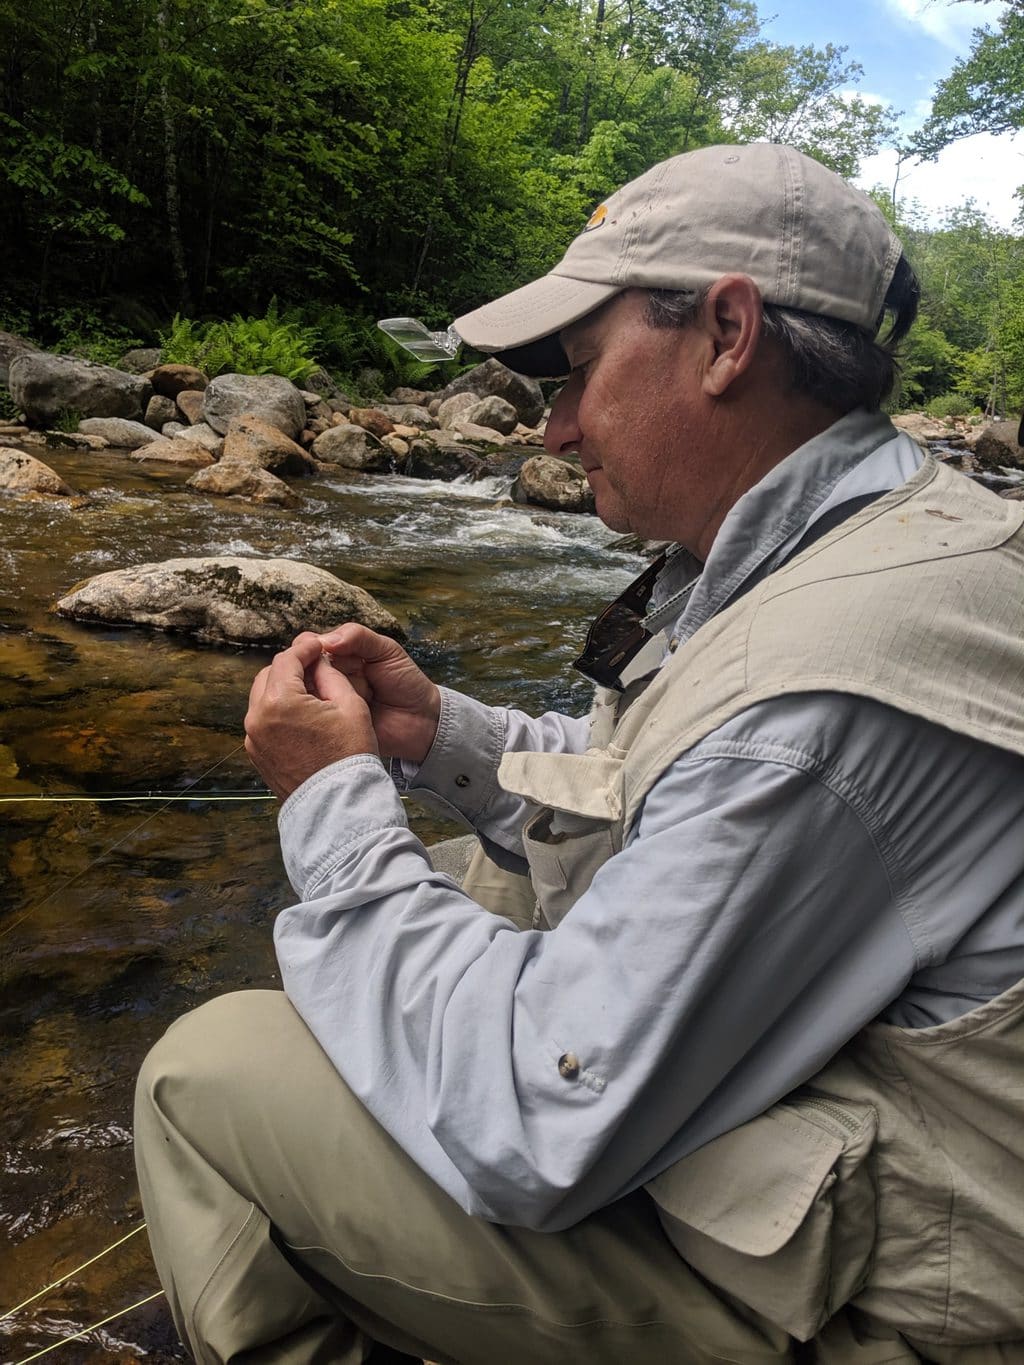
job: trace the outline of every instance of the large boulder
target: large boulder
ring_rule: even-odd
[[[276,475],[308,475],[316,473],[316,464],[313,458],[299,445],[274,426],[258,418],[246,416],[233,419],[228,428],[220,458],[223,462],[238,461],[250,467],[257,466]]]
[[[110,446],[133,450],[156,442],[165,442],[165,438],[143,422],[117,418],[86,418],[79,423],[79,431],[84,434],[101,436]]]
[[[392,464],[392,453],[375,437],[363,428],[352,424],[344,423],[330,428],[316,437],[311,447],[313,456],[320,461],[370,473],[390,471]]]
[[[459,376],[442,390],[439,397],[443,400],[458,393],[471,392],[480,397],[495,395],[506,399],[516,410],[520,421],[527,426],[536,426],[543,416],[545,404],[543,393],[537,380],[513,372],[493,357]]]
[[[0,331],[0,384],[7,385],[9,378],[9,367],[14,358],[22,354],[38,353],[38,348],[32,343],[12,333]]]
[[[453,434],[457,439],[486,445],[501,446],[506,443],[506,438],[494,429],[480,426],[470,421],[458,421],[453,428]]]
[[[900,430],[911,436],[921,445],[925,447],[929,441],[948,440],[953,433],[948,425],[921,412],[913,412],[894,415],[892,419],[894,425]]]
[[[974,444],[973,453],[984,469],[996,469],[1000,467],[1024,468],[1024,450],[1018,440],[1019,432],[1017,423],[1005,420],[993,423],[984,429]]]
[[[71,413],[92,417],[115,417],[141,421],[152,390],[148,380],[107,366],[69,356],[54,355],[44,352],[24,352],[11,359],[8,384],[16,408],[25,412],[30,423],[39,426],[53,425],[63,415]]]
[[[466,408],[459,416],[459,423],[468,423],[498,432],[503,435],[509,435],[514,431],[518,423],[518,414],[512,404],[497,395],[488,395]]]
[[[594,513],[595,507],[594,495],[581,469],[565,461],[546,455],[537,455],[525,461],[512,488],[513,499],[518,502],[531,504],[558,511]]]
[[[300,390],[286,378],[275,375],[256,375],[224,374],[213,379],[204,391],[203,420],[221,434],[226,434],[232,418],[244,415],[255,416],[278,428],[293,440],[299,436],[305,426],[306,410]]]
[[[188,486],[208,495],[238,498],[258,504],[269,504],[283,506],[295,506],[300,500],[280,478],[257,465],[234,461],[221,461],[206,469],[202,469],[186,481]]]
[[[396,619],[363,589],[343,581],[317,566],[287,559],[221,556],[150,563],[104,573],[76,585],[54,608],[59,615],[86,622],[141,625],[164,630],[186,632],[208,642],[284,647],[303,630],[326,631],[345,621],[354,620],[399,639],[403,633]]]
[[[167,364],[158,366],[150,376],[155,393],[175,400],[181,392],[195,390],[204,391],[210,382],[205,374],[196,367],[184,364]]]
[[[14,450],[0,450],[0,493],[31,494],[54,496],[74,496],[74,490],[50,467],[29,454]]]

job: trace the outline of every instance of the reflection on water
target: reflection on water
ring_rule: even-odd
[[[246,554],[303,558],[370,590],[407,626],[411,651],[437,680],[533,710],[585,708],[589,689],[568,675],[588,617],[637,571],[636,559],[604,549],[610,535],[596,520],[515,508],[508,502],[509,474],[452,484],[338,474],[296,485],[304,500],[297,511],[255,507],[193,495],[177,471],[146,471],[106,451],[101,455],[49,453],[45,459],[91,500],[83,507],[0,499],[0,797],[191,792],[185,801],[0,802],[0,1076],[0,1314],[130,1230],[140,1219],[131,1160],[130,1115],[133,1078],[147,1048],[173,1018],[219,992],[278,983],[270,938],[274,914],[291,896],[276,849],[272,800],[210,800],[211,793],[258,794],[260,785],[238,745],[248,685],[267,656],[255,650],[201,647],[158,632],[79,626],[50,615],[50,605],[76,581],[107,569],[185,555]],[[15,1361],[152,1292],[157,1285],[142,1235],[13,1318],[0,1322],[0,1360]],[[60,1361],[184,1360],[160,1300],[61,1350]],[[413,826],[429,841],[455,831],[412,809]]]

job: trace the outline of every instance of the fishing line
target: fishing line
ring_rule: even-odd
[[[49,903],[57,896],[62,894],[71,886],[90,871],[104,858],[154,820],[175,801],[183,797],[224,763],[244,748],[244,742],[235,747],[219,759],[180,794],[170,797],[155,811],[98,854],[88,865],[0,931],[0,938],[4,937]],[[193,795],[192,800],[200,799]]]
[[[143,1222],[122,1237],[63,1276],[0,1315],[0,1322],[6,1320],[104,1257],[111,1251],[119,1247],[146,1228],[147,1224]]]
[[[141,1299],[134,1303],[73,1334],[63,1338],[40,1350],[14,1363],[14,1365],[26,1365],[59,1348],[96,1330],[138,1308],[158,1298],[163,1296],[164,1290],[159,1290],[154,1293]]]

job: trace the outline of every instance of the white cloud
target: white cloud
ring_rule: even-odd
[[[996,23],[1003,9],[1003,4],[983,3],[973,0],[963,3],[956,3],[952,0],[885,0],[886,5],[893,14],[905,23],[916,27],[938,42],[960,54],[967,50],[973,29]]]
[[[873,104],[884,107],[891,107],[892,101],[883,95],[857,89],[847,89],[839,92],[839,96],[845,103],[849,104],[858,99],[867,104]],[[926,102],[930,112],[930,102]]]
[[[917,200],[930,221],[938,223],[950,208],[961,205],[971,197],[1001,228],[1010,229],[1022,203],[1013,192],[1024,183],[1024,136],[1015,140],[1008,134],[998,136],[982,133],[955,143],[943,150],[935,162],[907,162],[901,169],[897,192],[899,201]],[[857,184],[866,190],[880,184],[890,191],[896,175],[896,152],[888,148],[864,160]]]

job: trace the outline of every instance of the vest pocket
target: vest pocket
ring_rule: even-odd
[[[599,869],[616,851],[610,821],[545,809],[528,822],[522,834],[524,850],[529,863],[531,879],[547,927],[554,928],[585,892]]]
[[[808,1340],[865,1284],[876,1232],[876,1194],[872,1155],[878,1119],[874,1108],[799,1090],[756,1118],[723,1135],[678,1162],[645,1186],[658,1206],[665,1231],[686,1262],[708,1280],[731,1293],[799,1340]]]

